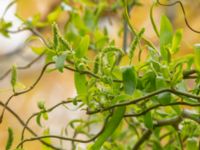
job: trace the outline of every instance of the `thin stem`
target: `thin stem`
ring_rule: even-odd
[[[4,104],[0,101],[0,105],[6,109],[8,111],[18,120],[20,124],[26,128],[32,135],[37,136],[37,135],[32,129],[27,126],[26,125],[19,115],[15,112],[9,107]],[[41,143],[56,150],[60,150],[60,148],[58,148],[50,144],[45,142],[46,141],[39,140]]]
[[[153,12],[155,4],[156,3],[153,3],[150,10],[150,17],[151,23],[156,34],[159,39],[160,36],[158,30],[153,17]]]
[[[24,66],[20,66],[15,69],[20,70],[28,69],[29,68],[44,56],[44,53],[43,53],[37,57],[30,62],[26,65]],[[7,70],[0,78],[0,80],[3,80],[11,71],[11,69]]]
[[[145,110],[139,113],[131,114],[125,114],[124,117],[136,117],[144,115],[148,112],[152,110],[155,110],[156,108],[170,106],[176,106],[177,105],[182,106],[180,105],[184,106],[188,106],[199,107],[200,105],[200,103],[196,104],[194,104],[183,102],[173,102],[175,103],[171,103],[164,105],[162,104],[158,104],[148,108]]]
[[[152,131],[148,129],[149,130],[146,130],[142,136],[137,142],[132,149],[133,150],[138,150],[141,145],[147,140],[149,139],[152,133]]]
[[[162,3],[158,0],[157,1],[157,3],[162,6],[173,6],[177,4],[179,4],[182,10],[184,17],[185,22],[188,28],[195,33],[200,34],[200,31],[195,29],[192,27],[191,26],[189,23],[189,22],[186,16],[186,12],[183,5],[181,1],[176,1],[172,3],[168,4],[164,4]]]
[[[28,118],[26,122],[24,127],[23,128],[21,136],[21,140],[25,139],[24,138],[24,134],[26,129],[26,126],[28,126],[29,122],[35,117],[39,114],[42,113],[51,112],[52,111],[61,105],[70,103],[74,102],[71,100],[67,100],[69,101],[62,101],[59,103],[46,110],[40,111],[33,114]],[[76,102],[81,102],[79,101],[78,101]]]
[[[16,148],[18,148],[23,144],[27,142],[38,140],[49,138],[58,139],[68,141],[70,141],[82,143],[89,143],[93,141],[102,134],[105,129],[106,126],[108,121],[111,116],[111,114],[109,114],[106,118],[104,122],[104,124],[102,128],[95,136],[90,139],[86,140],[71,138],[61,136],[55,135],[40,136],[27,139],[24,140],[19,143]]]
[[[112,106],[101,109],[98,109],[94,111],[89,111],[88,109],[87,114],[95,114],[100,112],[107,111],[116,107],[125,106],[135,104],[139,102],[143,101],[152,97],[159,94],[169,92],[174,94],[178,96],[183,96],[195,99],[199,101],[200,103],[200,97],[198,96],[187,93],[181,92],[174,89],[160,89],[162,90],[158,90],[154,92],[150,93],[145,96],[143,96],[139,98],[126,102],[121,103],[113,105]]]
[[[25,90],[20,92],[16,92],[14,93],[6,100],[5,105],[6,107],[12,99],[14,97],[21,95],[25,93],[28,93],[30,91],[38,84],[47,68],[49,65],[54,64],[54,62],[50,62],[45,65],[40,73],[40,74],[36,80],[33,84],[33,85],[29,87],[29,88]],[[6,111],[5,106],[2,111],[2,113],[0,117],[0,124],[2,122],[5,111],[5,109]]]

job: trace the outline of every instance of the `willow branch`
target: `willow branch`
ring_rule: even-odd
[[[157,1],[157,3],[162,6],[173,6],[177,4],[179,4],[182,10],[184,17],[185,22],[188,28],[195,33],[200,34],[200,31],[195,29],[192,27],[191,26],[189,23],[189,22],[186,16],[186,12],[183,5],[181,1],[176,1],[172,3],[168,4],[164,4],[162,3],[158,0]]]
[[[146,130],[142,136],[137,142],[132,149],[133,150],[138,150],[141,145],[147,140],[149,139],[152,133],[152,131],[148,129],[149,130]]]
[[[89,71],[85,70],[79,70],[69,66],[66,66],[65,64],[64,68],[71,71],[80,73],[81,74],[85,74],[89,76],[93,77],[97,79],[101,79],[101,77]],[[122,80],[121,80],[120,80],[115,79],[111,81],[115,82],[122,83]]]
[[[95,136],[90,139],[86,140],[71,138],[66,137],[62,136],[54,135],[40,136],[27,139],[25,139],[18,144],[16,148],[18,148],[23,144],[27,142],[33,141],[40,140],[48,138],[58,139],[68,141],[82,143],[89,143],[93,141],[101,135],[104,131],[108,121],[111,116],[111,114],[109,114],[106,118],[104,122],[104,124],[102,128]]]
[[[162,127],[164,126],[171,125],[175,127],[177,127],[177,126],[183,119],[187,118],[197,122],[199,125],[200,123],[200,118],[198,118],[194,119],[193,114],[187,111],[188,110],[183,110],[183,111],[180,116],[176,116],[172,118],[163,120],[159,120],[155,123],[154,124],[154,129],[158,127]],[[152,131],[148,129],[149,130],[146,130],[142,137],[138,140],[136,144],[134,145],[133,150],[138,150],[141,145],[147,140],[148,140],[152,132]]]
[[[156,108],[170,106],[176,106],[177,105],[182,106],[180,105],[185,106],[199,107],[200,105],[200,103],[195,104],[183,102],[173,102],[175,103],[170,103],[165,105],[161,104],[158,104],[154,106],[150,107],[143,111],[139,113],[129,114],[125,114],[124,117],[136,117],[144,115],[148,112],[152,110],[155,110]]]
[[[37,135],[32,129],[27,126],[26,125],[19,115],[15,112],[9,107],[4,104],[4,103],[0,101],[0,105],[10,112],[19,122],[19,123],[27,129],[32,135],[37,136]],[[45,142],[46,141],[39,140],[41,143],[56,150],[60,150],[60,148],[58,148],[50,144]]]
[[[176,89],[160,89],[162,90],[158,90],[154,92],[150,93],[145,96],[143,96],[139,98],[126,102],[121,103],[113,105],[109,107],[104,108],[95,110],[96,111],[92,111],[88,110],[87,113],[88,114],[95,114],[100,112],[107,111],[114,108],[118,107],[131,105],[133,104],[137,104],[139,102],[143,101],[152,97],[159,94],[169,92],[174,94],[178,96],[183,96],[195,99],[200,102],[200,98],[199,96],[188,93],[183,92],[175,90]]]
[[[53,111],[55,109],[61,105],[70,103],[74,102],[71,100],[67,100],[69,101],[62,101],[59,103],[55,105],[48,109],[37,112],[31,115],[27,120],[24,127],[23,128],[21,136],[21,140],[25,139],[24,138],[24,134],[26,129],[26,126],[28,126],[29,122],[35,117],[39,114]],[[76,101],[79,102],[81,101]]]
[[[43,53],[37,57],[30,62],[26,65],[24,66],[20,66],[16,68],[19,70],[23,70],[29,68],[35,63],[42,58],[43,55],[44,57],[44,53]],[[7,70],[0,78],[0,80],[3,80],[11,71],[11,69]]]
[[[6,107],[12,99],[13,97],[17,97],[18,96],[29,92],[30,91],[38,84],[42,77],[48,66],[54,63],[55,62],[50,62],[45,65],[40,73],[40,74],[36,80],[32,85],[33,86],[31,86],[27,89],[23,91],[19,92],[16,92],[14,93],[6,100],[5,105]],[[3,118],[6,108],[4,107],[2,111],[2,113],[0,117],[0,124],[2,122]]]

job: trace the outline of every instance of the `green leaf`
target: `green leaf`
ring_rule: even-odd
[[[137,76],[135,70],[133,66],[130,66],[123,68],[123,79],[124,89],[126,94],[132,95],[135,89],[136,89],[137,83]]]
[[[178,64],[180,65],[177,65],[175,69],[174,70],[174,71],[171,84],[174,86],[178,83],[182,81],[183,77],[182,64]]]
[[[42,127],[41,122],[41,117],[42,113],[39,113],[36,118],[36,123],[41,127]]]
[[[164,60],[168,62],[169,62],[170,58],[170,55],[168,49],[172,42],[173,33],[173,29],[171,24],[169,20],[166,16],[162,16],[161,20],[160,29],[160,47],[161,55],[163,59]]]
[[[16,65],[14,65],[12,66],[11,75],[11,81],[10,81],[13,89],[15,92],[15,88],[17,81],[17,72]]]
[[[187,140],[186,149],[187,150],[198,150],[198,144],[196,139],[194,138],[190,138]]]
[[[48,114],[49,113],[45,112],[41,114],[43,115],[42,116],[44,120],[48,120]]]
[[[8,22],[2,19],[0,19],[0,32],[3,36],[8,37],[9,37],[9,33],[8,30],[11,26],[12,28],[12,23],[10,22]]]
[[[77,72],[74,73],[74,78],[76,90],[78,95],[81,96],[83,96],[87,94],[87,83],[86,76],[83,74],[81,74]]]
[[[38,101],[37,105],[39,109],[44,110],[45,108],[45,102],[43,101]]]
[[[116,109],[113,113],[113,115],[106,125],[106,126],[103,132],[97,139],[90,149],[93,150],[100,150],[101,147],[106,140],[112,135],[119,125],[121,121],[123,118],[125,111],[126,107],[124,106],[122,107],[116,108]]]
[[[151,114],[151,112],[147,112],[144,116],[144,123],[147,128],[152,129],[153,129],[153,120]]]
[[[8,137],[6,145],[6,149],[5,147],[6,150],[10,150],[14,139],[13,134],[13,130],[10,128],[8,128]]]
[[[53,35],[53,40],[54,48],[57,49],[58,48],[59,36],[59,31],[58,27],[56,23],[53,23],[52,27]]]
[[[164,105],[169,104],[171,100],[171,94],[168,92],[164,92],[166,93],[162,93],[157,96],[157,98],[159,102],[160,103]],[[157,77],[156,80],[156,89],[160,89],[167,88],[167,86],[166,82],[163,78],[159,77]]]
[[[43,132],[43,136],[46,136],[50,134],[50,132],[49,127],[47,130],[46,128]],[[53,149],[43,144],[42,146],[42,150],[53,150]],[[51,139],[50,138],[46,138],[42,140],[45,141],[43,142],[50,144],[51,144]]]
[[[172,44],[171,53],[173,54],[177,52],[179,50],[181,42],[183,29],[182,31],[182,29],[180,29],[176,31],[173,37]]]
[[[48,14],[47,19],[49,23],[52,23],[57,20],[58,17],[62,10],[61,11],[61,7],[57,7],[54,11]]]
[[[63,70],[65,62],[67,56],[68,55],[65,54],[61,55],[57,57],[55,62],[57,63],[55,64],[57,69],[61,72],[63,72]]]
[[[75,54],[77,58],[81,58],[85,56],[86,56],[90,42],[90,37],[87,35],[85,35],[81,40],[77,49],[76,50]]]
[[[197,69],[200,73],[200,44],[195,44],[195,54],[194,55],[195,63],[196,71]]]
[[[35,54],[40,55],[44,52],[46,48],[44,47],[31,47],[32,50]]]

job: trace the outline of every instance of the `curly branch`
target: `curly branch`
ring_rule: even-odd
[[[158,90],[154,92],[150,93],[145,96],[143,96],[139,98],[126,102],[121,103],[113,105],[112,106],[101,109],[98,109],[94,111],[89,111],[88,109],[87,114],[95,114],[100,112],[107,111],[116,107],[125,106],[131,105],[133,104],[137,104],[139,102],[143,101],[152,97],[159,94],[169,92],[174,94],[178,96],[183,96],[195,99],[199,101],[200,103],[200,96],[195,95],[188,93],[183,92],[175,90],[176,89],[160,89],[162,90]]]
[[[30,62],[26,65],[25,66],[21,66],[17,67],[18,70],[22,70],[30,68],[30,67],[44,56],[44,53],[43,53],[37,57]],[[0,80],[3,80],[11,71],[11,69],[7,70],[0,78]]]
[[[86,140],[71,138],[61,136],[55,135],[40,136],[27,139],[23,140],[18,144],[16,148],[18,148],[23,144],[27,142],[38,140],[49,138],[51,138],[63,140],[75,142],[84,143],[89,143],[93,141],[100,136],[103,132],[110,117],[111,117],[112,113],[110,113],[106,118],[104,122],[104,124],[100,131],[93,137],[90,139]]]
[[[0,105],[10,112],[19,122],[19,123],[27,129],[32,135],[37,136],[37,135],[32,129],[27,126],[26,125],[19,115],[10,108],[4,104],[0,101]],[[56,150],[60,150],[60,148],[58,148],[50,144],[45,142],[46,141],[39,140],[41,143]]]
[[[191,26],[189,23],[189,22],[186,16],[186,12],[183,5],[181,1],[176,1],[172,3],[168,4],[164,4],[162,3],[158,0],[157,1],[157,3],[162,6],[173,6],[177,4],[179,4],[182,10],[184,17],[185,22],[188,28],[195,33],[200,34],[200,31],[195,29],[192,27]]]

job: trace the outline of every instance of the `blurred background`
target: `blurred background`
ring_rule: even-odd
[[[37,101],[44,100],[47,107],[49,107],[69,97],[76,95],[73,82],[73,73],[69,71],[66,71],[62,73],[56,72],[46,73],[40,82],[32,91],[28,93],[13,99],[9,105],[16,112],[25,120],[34,112],[38,112]],[[30,46],[25,43],[26,39],[32,34],[28,31],[24,31],[16,34],[12,34],[10,38],[6,38],[0,35],[0,77],[14,64],[18,66],[23,66],[29,63],[33,59],[37,57],[30,48]],[[157,25],[159,25],[160,17],[163,14],[167,14],[174,26],[174,29],[179,28],[183,28],[183,40],[181,46],[181,50],[176,57],[179,57],[185,54],[193,53],[193,45],[200,42],[200,35],[193,32],[186,26],[184,19],[183,14],[179,5],[169,7],[157,6],[154,11],[154,18]],[[18,0],[16,4],[12,6],[6,14],[5,18],[14,22],[13,30],[19,26],[21,22],[15,15],[16,13],[26,19],[27,19],[36,14],[40,13],[42,18],[46,18],[49,12],[56,8],[61,2],[61,0]],[[158,40],[150,22],[149,12],[153,0],[141,0],[142,6],[135,6],[130,12],[132,24],[134,24],[137,30],[139,30],[143,27],[146,29],[145,36],[149,38],[155,45],[158,45]],[[50,113],[49,120],[44,122],[44,127],[49,126],[52,134],[60,134],[60,130],[66,125],[69,120],[83,116],[84,111],[79,111],[67,110],[62,107]],[[107,13],[101,21],[100,25],[108,27],[109,36],[114,39],[117,46],[122,47],[122,36],[117,35],[123,24],[123,22],[119,16],[119,13],[115,14],[111,14]],[[13,128],[15,132],[14,134],[16,138],[15,142],[20,138],[19,134],[21,133],[22,127],[15,118],[6,111],[6,112],[3,122],[0,126],[0,149],[5,145],[7,137],[7,128],[8,126]],[[191,26],[196,30],[200,30],[200,17],[199,13],[200,5],[200,0],[181,0],[183,3],[186,10],[186,15]],[[19,71],[19,80],[28,88],[35,80],[39,74],[44,63],[44,59],[42,59],[28,69]],[[10,74],[4,80],[0,81],[0,100],[4,102],[8,96],[12,94],[12,91],[10,83]],[[29,150],[35,150],[36,146],[38,150],[42,147],[39,142],[31,142],[26,144],[25,148]],[[67,12],[60,15],[57,21],[61,27],[65,24],[68,18]],[[9,0],[0,0],[0,16],[6,7],[11,1]],[[29,127],[32,127],[36,133],[41,134],[43,130],[32,120]],[[45,37],[50,38],[50,28],[45,28],[40,30],[40,31]],[[175,0],[166,1],[162,0],[163,3],[168,3],[175,2]],[[115,3],[115,0],[108,0],[109,3]],[[31,45],[39,45],[40,43],[36,42]],[[30,136],[28,133],[26,137]]]

